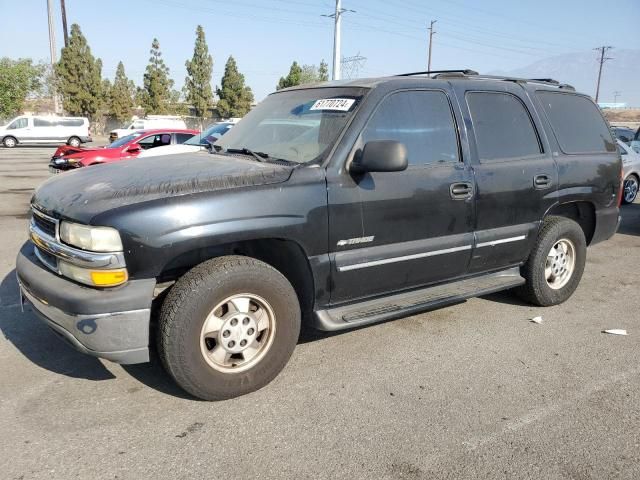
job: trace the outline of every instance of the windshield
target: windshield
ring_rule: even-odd
[[[118,148],[128,143],[141,135],[141,132],[138,132],[131,134],[121,138],[113,142],[105,148]]]
[[[222,123],[220,124],[216,124],[211,126],[206,130],[200,134],[194,136],[185,142],[183,143],[186,145],[190,145],[205,146],[210,143],[213,143],[217,140],[229,130],[233,125],[232,123]]]
[[[226,150],[238,150],[247,149],[279,159],[300,163],[306,163],[322,160],[336,140],[357,107],[366,90],[358,88],[319,88],[313,89],[296,90],[273,94],[269,96],[255,108],[225,135],[214,144]]]

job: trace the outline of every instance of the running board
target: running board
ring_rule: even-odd
[[[515,267],[503,271],[484,275],[394,295],[314,312],[314,326],[320,330],[331,331],[347,329],[407,316],[437,307],[460,302],[468,298],[480,296],[522,285],[525,281],[520,275],[519,268]]]

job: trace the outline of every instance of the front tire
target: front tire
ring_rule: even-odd
[[[3,139],[3,143],[4,147],[9,148],[14,148],[17,144],[18,143],[16,139],[14,137],[8,136]]]
[[[224,256],[207,261],[195,267],[178,280],[165,299],[160,313],[158,342],[160,356],[165,368],[179,386],[194,396],[204,400],[223,400],[258,390],[274,379],[287,363],[296,345],[300,329],[300,309],[297,296],[292,286],[282,274],[267,264],[253,258],[237,256]]]
[[[562,303],[568,299],[575,291],[581,279],[584,270],[586,258],[586,242],[583,230],[575,221],[562,217],[551,216],[545,219],[535,244],[526,263],[521,269],[521,274],[526,280],[526,284],[516,289],[516,293],[525,300],[539,306],[550,306]]]
[[[72,147],[77,148],[81,145],[81,141],[79,137],[73,136],[68,139],[67,144]]]
[[[623,186],[623,195],[622,200],[624,204],[630,204],[634,202],[637,196],[639,188],[639,182],[638,177],[632,174],[627,177],[624,181]]]

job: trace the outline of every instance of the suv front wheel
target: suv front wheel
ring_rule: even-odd
[[[207,400],[221,400],[249,393],[266,385],[285,367],[296,345],[300,329],[300,309],[296,293],[286,278],[268,264],[252,258],[239,256],[224,256],[207,261],[195,267],[176,282],[164,301],[160,312],[158,341],[160,356],[167,371],[182,388],[196,397]]]
[[[515,290],[520,297],[529,302],[541,306],[550,306],[559,304],[567,300],[576,289],[580,281],[584,270],[586,258],[586,242],[583,230],[575,221],[562,217],[551,216],[545,219],[529,258],[521,269],[521,273],[527,283]]]

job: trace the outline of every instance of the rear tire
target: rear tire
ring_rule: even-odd
[[[581,279],[584,269],[586,258],[586,242],[583,230],[575,221],[562,217],[552,216],[545,219],[535,244],[526,263],[521,269],[521,274],[526,280],[525,285],[517,288],[516,293],[524,300],[539,306],[550,306],[562,303],[568,299],[576,289]]]
[[[630,174],[624,181],[623,186],[623,190],[622,203],[626,204],[630,204],[634,202],[637,196],[639,188],[640,183],[638,178],[636,175]]]
[[[8,136],[3,139],[3,143],[4,147],[9,148],[13,148],[18,144],[17,139],[13,138],[15,137]]]
[[[80,146],[81,145],[81,141],[79,137],[73,136],[69,138],[67,142],[68,145],[76,148]]]
[[[179,386],[194,396],[204,400],[222,400],[245,394],[261,388],[274,379],[287,363],[296,345],[300,329],[300,309],[297,296],[289,281],[279,272],[267,264],[253,258],[238,256],[224,256],[207,261],[195,267],[178,280],[167,295],[160,312],[158,341],[159,354],[165,368]]]

